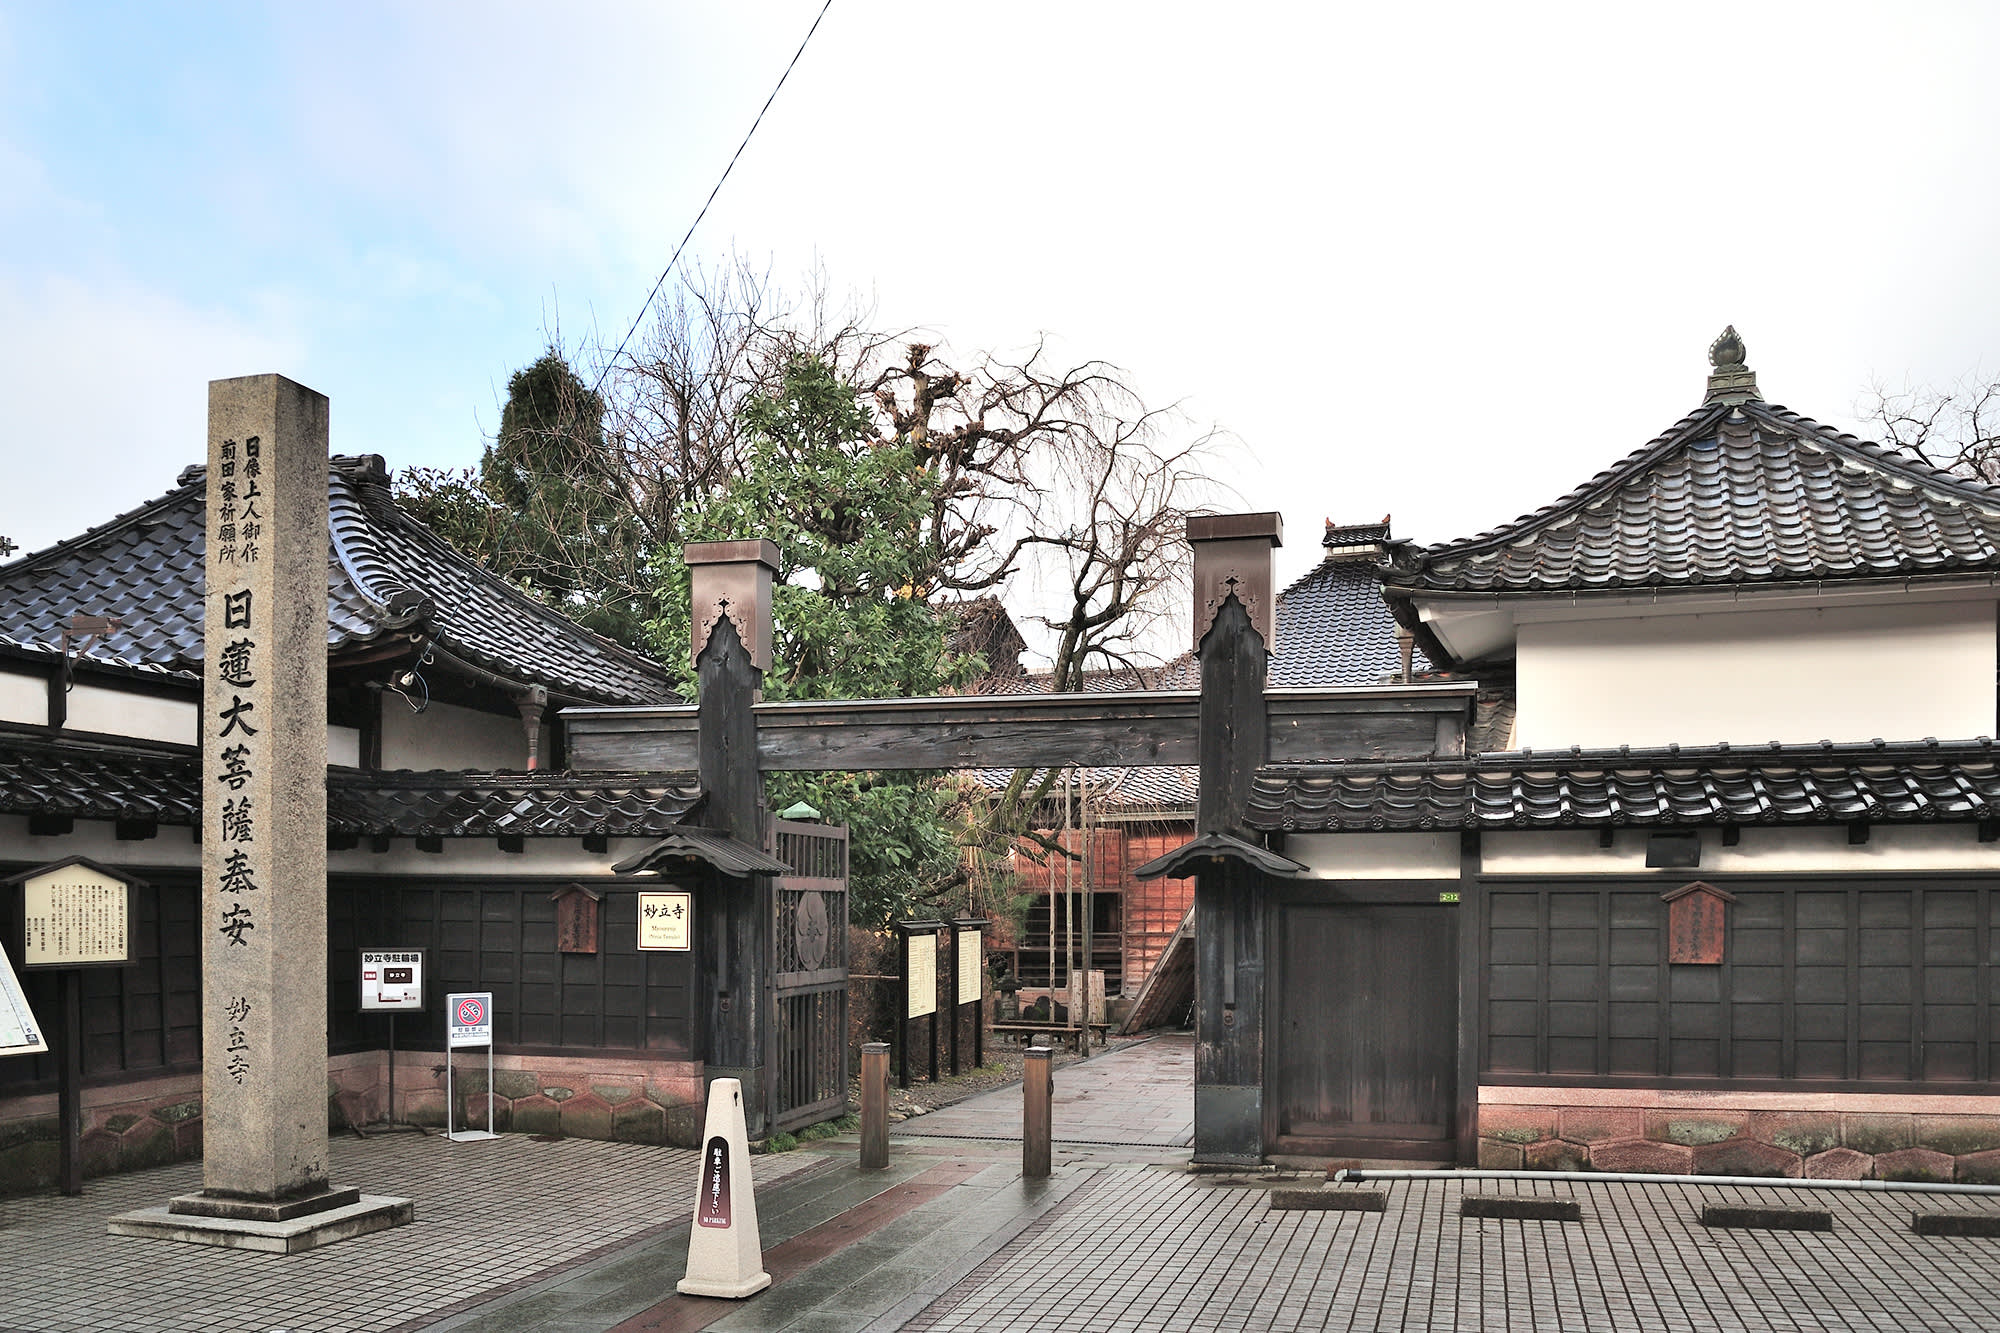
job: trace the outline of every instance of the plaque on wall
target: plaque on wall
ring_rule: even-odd
[[[1724,962],[1726,934],[1726,907],[1735,901],[1734,895],[1707,883],[1696,881],[1661,895],[1668,908],[1668,962],[1672,964],[1693,964],[1714,965]]]
[[[556,907],[556,939],[558,952],[594,954],[599,951],[599,921],[601,893],[580,884],[572,884],[549,894]]]
[[[130,962],[131,891],[144,882],[82,857],[74,857],[24,873],[5,882],[21,886],[22,969],[122,966]]]
[[[654,951],[691,951],[692,894],[688,892],[665,892],[661,893],[639,893],[638,898],[638,949]]]

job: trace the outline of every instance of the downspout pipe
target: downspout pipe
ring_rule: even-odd
[[[1876,1180],[1810,1179],[1713,1175],[1679,1175],[1646,1173],[1422,1169],[1370,1169],[1348,1168],[1337,1171],[1330,1180],[1334,1184],[1398,1180],[1455,1180],[1564,1181],[1574,1184],[1607,1183],[1739,1186],[1870,1192],[1902,1192],[1975,1195],[2000,1195],[2000,1185],[1989,1185]]]

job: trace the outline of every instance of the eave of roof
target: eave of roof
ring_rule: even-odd
[[[787,874],[792,869],[787,863],[749,844],[720,831],[698,828],[681,828],[646,849],[613,865],[614,874],[631,874],[669,870],[683,863],[705,864],[725,876],[743,878],[759,874]]]
[[[1816,745],[1506,752],[1453,761],[1266,766],[1256,776],[1245,823],[1256,830],[1310,832],[1645,826],[1705,824],[1744,825],[1984,821],[2000,809],[2000,758],[1990,737],[1968,741]]]

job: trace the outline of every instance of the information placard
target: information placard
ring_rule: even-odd
[[[128,962],[131,879],[80,857],[22,875],[22,969],[123,965]]]
[[[491,1046],[493,1028],[491,992],[476,993],[454,993],[449,995],[447,1012],[448,1046],[452,1048]]]
[[[638,894],[639,950],[689,951],[691,946],[692,894],[686,892],[643,893]]]
[[[361,1008],[365,1011],[421,1011],[424,1007],[424,950],[361,950]]]
[[[22,986],[4,949],[0,949],[0,1056],[41,1053],[48,1050],[45,1036],[38,1021],[29,1006]]]
[[[982,932],[976,929],[957,931],[957,1004],[976,1004],[982,997]]]
[[[907,937],[908,962],[907,967],[908,1002],[907,1017],[913,1018],[937,1012],[937,936],[933,934],[915,934]]]

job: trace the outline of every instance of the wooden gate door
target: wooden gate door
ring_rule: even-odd
[[[1355,1158],[1452,1160],[1456,1053],[1456,921],[1453,907],[1422,903],[1280,903],[1275,908],[1276,1007],[1269,1081],[1277,1152]]]
[[[792,868],[777,880],[772,924],[775,995],[770,1123],[777,1130],[793,1129],[844,1114],[848,1087],[848,844],[846,827],[773,820],[773,854]]]

